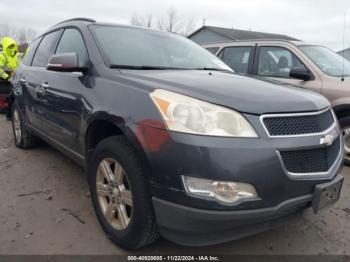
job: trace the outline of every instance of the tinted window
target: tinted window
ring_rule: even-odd
[[[79,65],[84,61],[86,61],[87,57],[87,51],[82,37],[79,31],[75,29],[66,29],[63,34],[57,48],[56,53],[57,54],[74,52],[77,54],[78,58]]]
[[[45,35],[38,48],[35,54],[32,65],[38,67],[46,67],[48,61],[50,57],[54,50],[55,46],[59,33],[59,31],[56,31]]]
[[[289,73],[291,68],[305,68],[302,62],[290,51],[284,48],[280,47],[260,47],[259,59],[258,70],[258,75],[264,76],[277,77],[290,78]]]
[[[37,47],[41,40],[41,38],[39,38],[34,41],[34,42],[30,44],[26,51],[22,60],[22,63],[26,65],[30,65],[33,58],[33,56],[37,48]]]
[[[205,49],[207,50],[213,54],[217,54],[216,53],[219,49],[219,47],[210,47]]]
[[[235,71],[239,73],[247,73],[248,65],[252,47],[228,47],[224,49],[222,54],[221,55],[223,61],[228,65]]]

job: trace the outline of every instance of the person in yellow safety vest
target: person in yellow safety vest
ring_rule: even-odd
[[[0,78],[9,81],[14,71],[16,70],[20,63],[19,57],[18,46],[15,40],[9,37],[3,37],[2,40],[2,44],[3,50],[0,54]],[[7,113],[7,119],[11,119],[11,109],[12,105],[10,96],[8,96],[7,102],[8,100]]]

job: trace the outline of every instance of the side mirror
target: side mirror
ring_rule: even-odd
[[[312,73],[308,70],[304,68],[291,68],[290,71],[289,75],[294,78],[306,81],[312,80],[313,78],[313,77]]]
[[[88,66],[87,67],[87,62],[83,61],[83,63],[79,63],[77,54],[75,53],[64,53],[60,54],[55,54],[50,57],[47,66],[47,70],[65,72],[83,72],[87,70]]]

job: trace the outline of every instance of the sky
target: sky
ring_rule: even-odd
[[[346,14],[345,25],[345,48],[350,47],[350,0],[240,0],[149,0],[145,1],[137,0],[105,0],[101,1],[79,0],[0,0],[0,23],[7,23],[19,27],[31,27],[40,33],[52,25],[66,19],[74,17],[90,17],[98,21],[128,24],[134,14],[141,16],[152,14],[155,19],[164,17],[169,8],[176,9],[179,17],[183,22],[193,19],[196,23],[196,28],[200,27],[205,19],[206,25],[265,32],[283,34],[291,36],[307,42],[325,45],[337,51],[342,49],[343,43],[344,13]]]

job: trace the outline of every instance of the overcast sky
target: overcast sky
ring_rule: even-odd
[[[137,0],[104,0],[100,1],[84,0],[0,0],[0,23],[9,23],[19,27],[24,26],[31,27],[39,32],[60,21],[74,17],[90,17],[100,21],[122,23],[129,23],[132,14],[144,15],[151,14],[155,17],[163,17],[169,7],[175,8],[181,18],[185,21],[192,18],[197,22],[197,27],[201,26],[204,17],[208,25],[266,32],[284,34],[306,41],[325,45],[336,50],[342,49],[342,44],[344,13],[347,12],[345,39],[345,47],[350,47],[350,0],[230,0],[149,0],[145,1]]]

